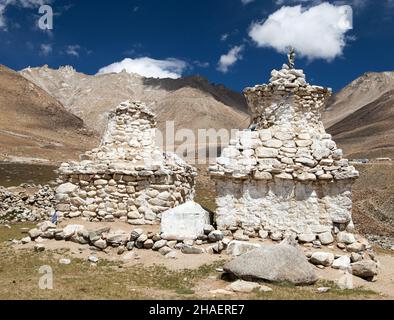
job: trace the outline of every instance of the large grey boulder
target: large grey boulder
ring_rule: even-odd
[[[210,214],[195,202],[190,201],[175,208],[162,213],[161,226],[161,238],[167,240],[195,240],[199,237],[204,235],[204,229],[207,224],[210,224]]]
[[[302,252],[294,246],[283,243],[279,245],[274,245],[264,246],[242,255],[227,263],[224,267],[225,272],[236,277],[247,281],[262,280],[273,282],[289,282],[298,285],[305,285],[314,284],[318,279],[313,267],[308,261]]]

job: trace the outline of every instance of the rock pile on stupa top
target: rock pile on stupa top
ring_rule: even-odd
[[[185,174],[195,174],[195,169],[176,155],[171,153],[164,153],[156,146],[155,135],[156,126],[155,115],[144,103],[127,101],[122,103],[113,111],[109,115],[109,120],[107,129],[102,140],[101,145],[97,148],[87,152],[81,157],[83,161],[77,162],[63,163],[60,168],[60,173],[65,175],[72,174],[93,174],[97,173],[101,174],[106,173],[111,174],[116,173],[147,177],[152,175]]]
[[[246,88],[244,92],[252,115],[252,123],[249,129],[238,133],[235,139],[231,140],[229,146],[223,150],[221,157],[217,159],[217,163],[210,168],[211,177],[245,179],[252,178],[258,180],[271,180],[275,178],[287,180],[310,181],[322,180],[326,181],[341,180],[357,178],[359,174],[355,168],[349,165],[349,161],[343,158],[343,152],[326,132],[321,119],[321,111],[331,94],[331,90],[318,86],[313,86],[307,83],[303,70],[291,69],[287,64],[279,71],[273,69],[269,84],[258,85],[252,88]]]

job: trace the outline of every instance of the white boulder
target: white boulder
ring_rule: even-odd
[[[200,236],[204,236],[204,227],[210,223],[210,217],[209,213],[196,203],[192,201],[190,201],[173,209],[167,211],[162,214],[161,227],[162,238],[166,240],[188,240],[186,239],[196,240]]]

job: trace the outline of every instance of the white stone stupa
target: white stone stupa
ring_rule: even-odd
[[[273,70],[268,84],[259,85],[244,90],[252,118],[252,123],[249,129],[239,133],[223,151],[216,164],[209,168],[211,177],[215,180],[218,195],[217,200],[216,222],[219,229],[233,231],[242,230],[248,235],[253,236],[262,230],[284,237],[289,234],[300,235],[311,235],[309,239],[317,239],[323,234],[328,236],[336,231],[353,231],[351,188],[360,173],[343,158],[343,153],[325,130],[321,117],[321,113],[331,93],[330,89],[308,84],[303,71],[294,68],[294,51],[289,56],[289,63],[284,65],[280,71]]]

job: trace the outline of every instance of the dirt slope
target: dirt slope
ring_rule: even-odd
[[[85,148],[89,147],[98,141],[85,128],[82,120],[69,112],[57,101],[46,92],[11,69],[0,65],[0,159],[33,158],[39,158],[58,162],[70,157],[74,157]]]
[[[354,81],[337,94],[333,98],[323,116],[324,123],[329,132],[333,134],[334,138],[343,149],[349,158],[368,158],[372,159],[380,157],[394,157],[394,72],[383,72],[381,73],[367,73]]]

